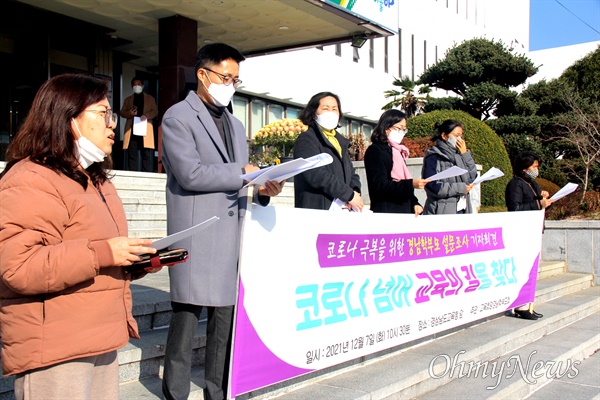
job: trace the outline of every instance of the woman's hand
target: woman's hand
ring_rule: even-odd
[[[541,191],[541,194],[542,198],[546,199],[550,197],[549,192],[545,191]]]
[[[467,149],[467,146],[465,141],[462,137],[458,137],[460,138],[457,138],[456,147],[459,151],[462,154],[466,153]]]
[[[545,209],[550,206],[553,202],[553,200],[544,198],[545,199],[540,200],[540,203],[542,207],[542,209]]]
[[[423,210],[422,206],[418,205],[415,205],[414,208],[415,217],[418,217],[421,213],[422,215]]]
[[[466,185],[466,193],[470,193],[468,192],[474,188],[476,184],[475,183],[471,183],[473,184]]]
[[[431,180],[425,179],[413,179],[413,188],[416,189],[424,189],[425,185],[430,182],[431,182]]]
[[[348,202],[349,208],[350,208],[356,212],[362,212],[364,205],[361,195],[357,192],[355,190],[353,198]]]
[[[114,262],[114,266],[131,266],[134,262],[142,260],[139,256],[141,254],[155,254],[157,250],[155,248],[149,247],[152,243],[152,240],[148,239],[144,239],[121,237],[117,237],[108,239],[108,243],[112,250]]]

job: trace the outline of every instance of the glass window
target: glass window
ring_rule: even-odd
[[[233,115],[237,118],[242,122],[245,127],[249,126],[248,103],[248,99],[242,97],[234,96],[233,101]]]
[[[359,133],[360,129],[360,123],[355,121],[354,121],[352,122],[351,123],[351,133],[352,135],[356,135]]]
[[[286,110],[286,117],[289,118],[298,118],[301,112],[301,109],[296,108],[292,107],[287,107]]]
[[[284,108],[282,106],[274,104],[269,104],[269,117],[268,122],[270,123],[279,120],[283,119]]]
[[[340,122],[341,127],[337,129],[341,135],[347,135],[348,131],[347,124],[348,126],[348,122],[347,119],[343,118]]]
[[[372,134],[373,127],[371,125],[365,124],[362,126],[362,130],[366,138],[370,138]]]
[[[253,99],[251,103],[251,108],[252,112],[251,117],[251,137],[253,137],[255,133],[265,125],[266,125],[266,104],[264,101]]]

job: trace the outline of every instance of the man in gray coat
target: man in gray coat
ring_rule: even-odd
[[[241,227],[246,207],[247,189],[242,189],[245,183],[239,176],[244,173],[259,169],[249,164],[245,128],[226,108],[239,84],[239,63],[245,59],[237,50],[223,43],[214,43],[202,47],[198,52],[195,69],[198,83],[197,93],[190,92],[186,99],[172,106],[165,114],[162,121],[163,162],[167,175],[167,224],[169,234],[181,231],[216,215],[221,219],[204,231],[178,243],[179,247],[187,248],[191,256],[187,262],[170,268],[170,288],[173,312],[168,333],[164,365],[163,392],[166,399],[187,399],[190,388],[193,340],[202,308],[206,307],[208,315],[205,369],[204,399],[223,399],[226,395],[233,314],[237,288],[237,270]],[[254,192],[253,200],[264,206],[268,204],[270,197],[281,193],[283,185],[271,180]]]

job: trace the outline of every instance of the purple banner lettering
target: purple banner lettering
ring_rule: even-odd
[[[316,243],[320,268],[351,266],[392,263],[475,253],[503,249],[502,227],[484,229],[457,231],[417,233],[385,234],[319,234]]]

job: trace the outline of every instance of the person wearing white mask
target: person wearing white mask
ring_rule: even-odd
[[[393,109],[383,113],[373,131],[371,138],[372,143],[365,152],[364,162],[371,204],[370,209],[376,213],[412,213],[416,216],[422,213],[423,209],[414,193],[414,189],[423,189],[429,180],[413,178],[407,167],[405,159],[409,157],[409,149],[401,143],[407,132],[407,123],[406,114],[401,111]]]
[[[128,170],[133,171],[153,172],[154,168],[153,164],[155,144],[153,120],[157,117],[159,112],[157,106],[155,98],[148,94],[143,92],[144,88],[142,80],[138,77],[134,77],[131,81],[132,89],[134,93],[126,98],[120,111],[120,116],[127,119],[125,126],[123,142],[123,148],[127,156],[128,166]],[[140,122],[147,121],[146,129],[133,129],[135,117],[139,117]],[[141,153],[141,169],[139,163],[140,155]]]
[[[347,208],[357,212],[362,212],[364,205],[361,195],[361,185],[359,177],[354,168],[348,151],[350,141],[337,131],[342,117],[341,104],[338,96],[330,92],[321,92],[313,96],[301,113],[299,118],[304,124],[310,126],[307,130],[299,135],[294,146],[294,158],[307,158],[322,153],[327,153],[333,157],[333,162],[327,165],[309,170],[294,177],[295,207],[313,209],[328,210],[334,200],[338,199],[346,204]]]
[[[203,396],[207,400],[221,400],[227,396],[229,355],[231,341],[234,306],[237,292],[237,272],[241,226],[246,208],[248,189],[243,188],[246,182],[239,176],[260,169],[248,163],[248,150],[245,127],[227,108],[237,88],[241,85],[239,65],[245,58],[238,50],[224,43],[213,43],[203,46],[197,53],[196,64],[197,92],[190,91],[186,98],[168,109],[162,119],[162,160],[167,176],[166,188],[168,233],[172,234],[191,227],[215,215],[221,219],[199,235],[180,241],[179,245],[190,250],[188,262],[169,269],[172,313],[166,345],[162,388],[165,399],[187,399],[190,391],[193,341],[203,307],[207,312],[207,325],[204,379],[206,383]],[[281,192],[284,182],[269,181],[254,191],[252,202],[267,206],[271,197]]]
[[[15,375],[15,398],[20,399],[119,399],[119,378],[117,350],[127,344],[130,338],[139,338],[136,323],[132,315],[130,281],[143,275],[132,275],[124,269],[140,259],[139,254],[156,252],[148,239],[129,238],[127,221],[121,200],[107,173],[111,161],[104,158],[111,153],[115,135],[116,117],[107,98],[109,89],[104,81],[84,75],[62,74],[47,80],[36,94],[29,113],[7,149],[7,165],[0,178],[0,197],[3,203],[0,218],[0,319],[3,376]]]

